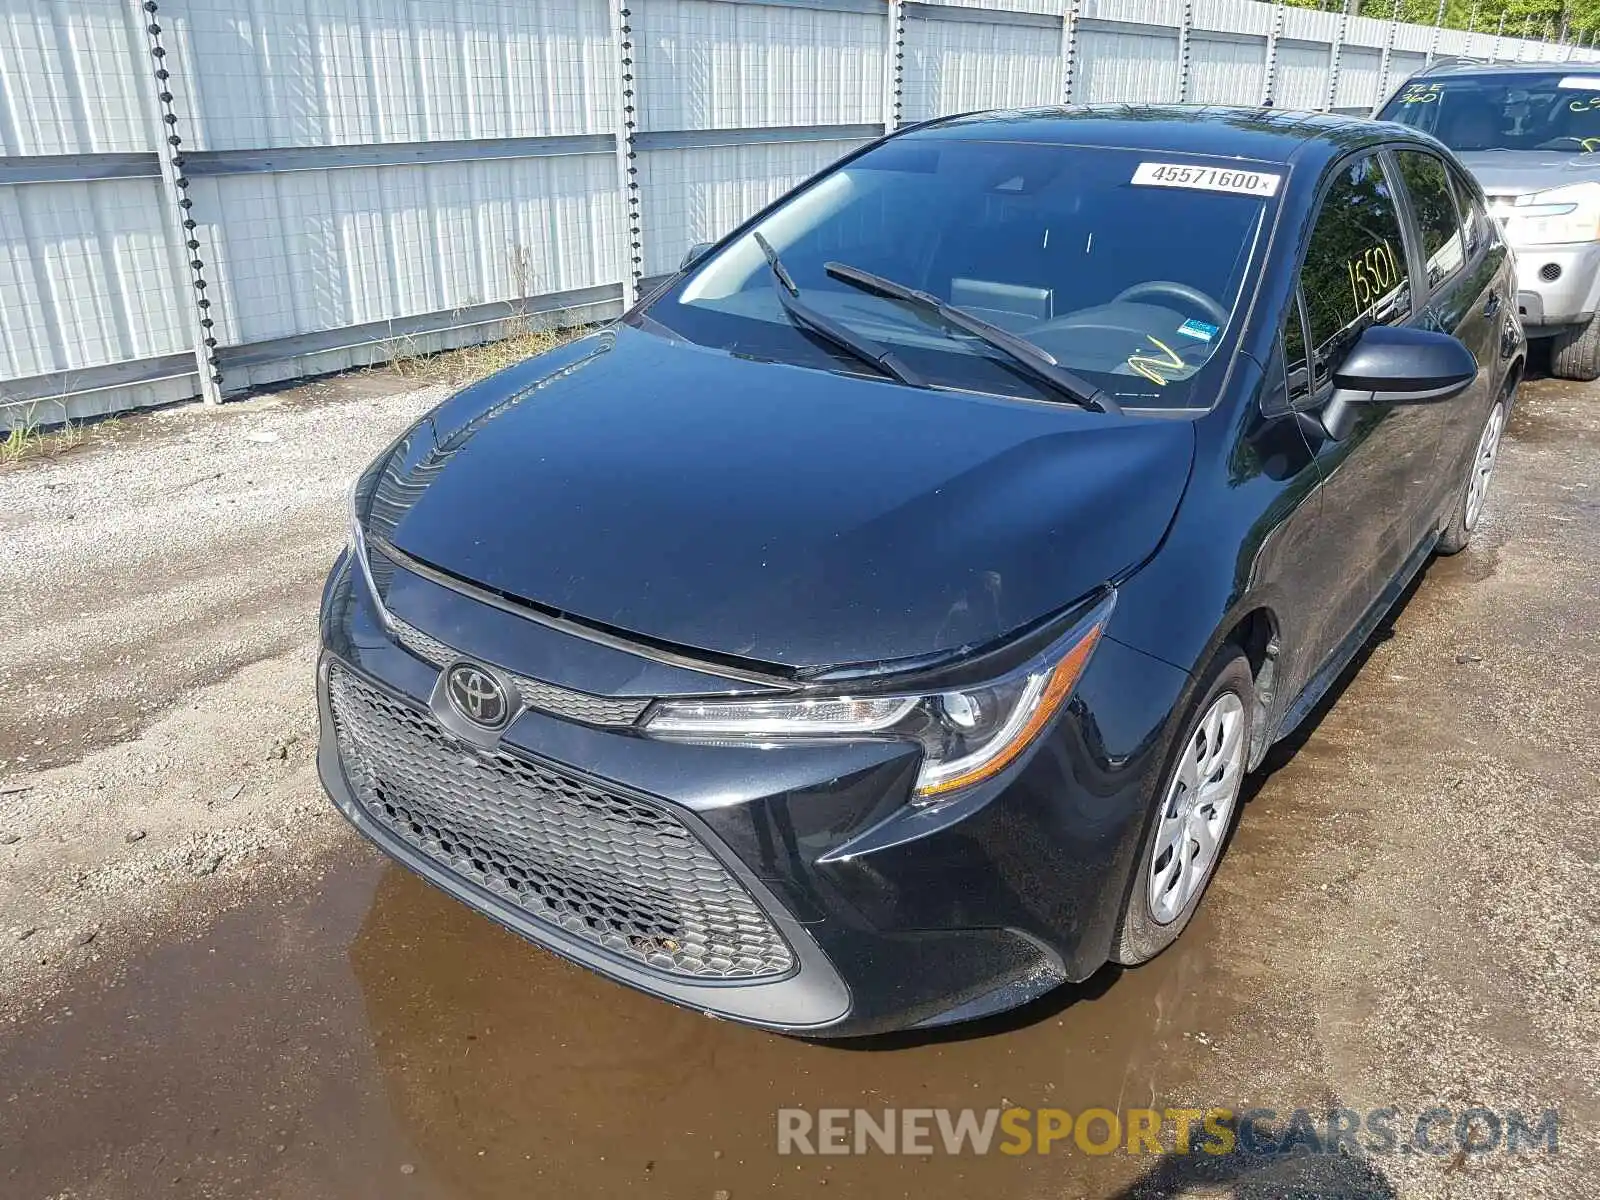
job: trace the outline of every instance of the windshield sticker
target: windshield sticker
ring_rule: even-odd
[[[1177,333],[1206,342],[1211,341],[1218,331],[1218,326],[1190,318],[1179,327]]]
[[[1600,75],[1594,76],[1571,76],[1562,78],[1557,85],[1559,89],[1566,89],[1600,91]]]
[[[1232,193],[1268,198],[1276,195],[1282,176],[1278,173],[1166,163],[1144,162],[1139,164],[1131,180],[1133,185],[1173,187]]]
[[[1374,245],[1347,261],[1347,271],[1357,309],[1365,313],[1379,299],[1385,296],[1398,286],[1401,274],[1398,262],[1392,249],[1386,241]]]
[[[1149,339],[1160,350],[1146,350],[1142,348],[1129,356],[1126,362],[1129,368],[1160,386],[1166,386],[1169,381],[1168,375],[1162,372],[1177,372],[1183,370],[1185,364],[1177,353],[1169,346],[1153,335],[1147,335]]]

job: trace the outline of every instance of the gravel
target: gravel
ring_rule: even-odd
[[[841,1160],[829,1194],[1004,1194],[1458,1199],[1587,1196],[1600,1172],[1600,806],[1600,611],[1600,407],[1594,389],[1544,380],[1523,390],[1481,534],[1466,554],[1437,562],[1327,712],[1258,780],[1210,896],[1179,946],[1093,995],[1010,1030],[872,1054],[771,1037],[696,1018],[553,962],[392,868],[377,886],[349,879],[372,862],[317,785],[312,681],[318,588],[343,536],[345,487],[358,468],[440,394],[377,373],[210,412],[189,408],[139,418],[106,444],[0,471],[0,601],[14,617],[13,645],[0,660],[0,1032],[11,1106],[0,1105],[0,1181],[41,1180],[28,1194],[150,1195],[189,1169],[196,1194],[346,1195],[339,1172],[424,1186],[438,1172],[476,1194],[595,1190],[501,1175],[481,1146],[542,1151],[538,1171],[596,1178],[636,1151],[662,1194],[743,1195],[769,1188],[772,1108],[1010,1095],[1023,1104],[1217,1104],[1276,1107],[1561,1109],[1561,1154],[1204,1163],[1204,1157],[1013,1163],[998,1190],[943,1162],[911,1179],[906,1160]],[[686,1189],[685,1137],[713,1132],[732,1152]],[[207,977],[164,988],[174,961]],[[470,1056],[463,1047],[494,1026],[495,1049]],[[288,1125],[324,1138],[286,1142]]]
[[[395,389],[395,379],[376,372],[209,411],[193,405],[143,416],[81,452],[0,470],[0,530],[9,550],[0,560],[0,609],[11,617],[13,636],[0,669],[0,927],[27,929],[27,936],[0,940],[0,1011],[26,993],[35,1006],[73,972],[65,951],[93,940],[95,950],[130,953],[173,926],[194,925],[276,872],[314,858],[341,829],[319,791],[311,760],[315,723],[311,691],[318,593],[344,535],[344,500],[351,478],[404,427],[444,394],[438,387]]]
[[[1219,1040],[1206,1088],[1284,1111],[1320,1101],[1360,1109],[1392,1104],[1416,1114],[1435,1104],[1562,1114],[1560,1156],[1488,1154],[1454,1163],[1422,1154],[1385,1158],[1380,1188],[1332,1195],[1434,1197],[1587,1195],[1573,1181],[1600,1176],[1600,913],[1594,901],[1600,870],[1600,774],[1594,754],[1600,738],[1600,411],[1594,388],[1545,379],[1522,389],[1482,527],[1466,553],[1435,563],[1329,711],[1247,807],[1207,905],[1238,941],[1209,986],[1244,1001],[1245,1012]]]

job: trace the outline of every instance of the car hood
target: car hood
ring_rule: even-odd
[[[1472,173],[1489,196],[1521,195],[1566,185],[1600,179],[1600,156],[1542,151],[1469,151],[1457,153],[1457,158]]]
[[[920,658],[986,643],[1066,606],[1146,558],[1161,540],[1187,483],[1195,446],[1192,421],[1108,416],[1069,406],[942,392],[738,357],[624,326],[588,337],[475,385],[439,407],[403,438],[379,474],[367,519],[370,533],[444,572],[583,621],[691,650],[797,669]]]

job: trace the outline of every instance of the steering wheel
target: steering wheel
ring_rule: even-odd
[[[1136,284],[1124,290],[1113,298],[1112,303],[1128,301],[1147,296],[1164,296],[1186,302],[1200,309],[1219,327],[1227,322],[1227,312],[1214,298],[1196,288],[1179,282],[1167,280],[1151,280]]]

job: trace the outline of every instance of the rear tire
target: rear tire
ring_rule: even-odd
[[[1600,314],[1584,325],[1563,331],[1552,339],[1551,352],[1551,372],[1557,377],[1568,380],[1590,382],[1600,378]]]
[[[1487,417],[1451,518],[1435,547],[1437,553],[1443,556],[1453,555],[1466,547],[1479,523],[1492,477],[1507,416],[1510,398],[1509,394],[1497,401]]]
[[[1256,708],[1252,672],[1244,652],[1230,645],[1211,663],[1198,698],[1188,709],[1147,820],[1113,952],[1115,962],[1130,967],[1150,960],[1173,943],[1192,918],[1221,858],[1237,811],[1239,792],[1248,763]]]

